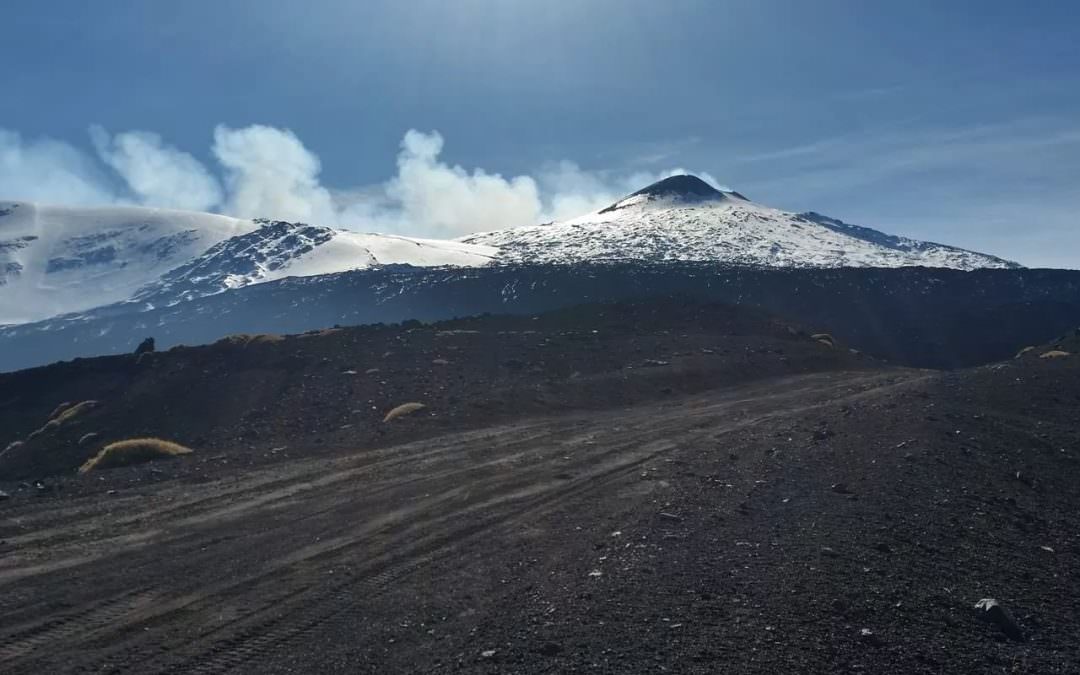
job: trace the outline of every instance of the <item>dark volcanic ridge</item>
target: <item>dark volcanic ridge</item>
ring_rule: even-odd
[[[0,372],[81,356],[131,352],[146,336],[156,337],[159,348],[207,343],[231,333],[296,333],[333,326],[418,319],[428,321],[487,313],[533,314],[590,302],[611,302],[676,294],[699,300],[758,308],[819,330],[828,330],[845,343],[872,355],[902,365],[939,368],[964,367],[1012,357],[1021,347],[1044,342],[1075,327],[1080,316],[1080,270],[960,270],[916,268],[886,269],[768,269],[689,263],[668,264],[621,263],[568,265],[511,265],[471,269],[425,269],[400,266],[270,282],[146,311],[128,302],[81,314],[33,324],[0,327]]]

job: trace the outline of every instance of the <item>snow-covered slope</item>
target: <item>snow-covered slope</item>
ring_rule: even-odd
[[[417,266],[475,266],[488,264],[498,252],[495,248],[450,241],[415,239],[388,235],[364,234],[318,226],[280,221],[257,220],[258,229],[218,243],[203,254],[172,270],[137,291],[131,299],[152,306],[166,305],[231,289],[291,276],[314,276],[389,264],[407,264]]]
[[[0,201],[0,324],[24,323],[126,301],[137,301],[150,308],[288,276],[312,276],[386,264],[469,266],[488,264],[497,252],[494,248],[449,241],[438,241],[342,231],[312,225],[239,219],[203,213],[132,207],[75,208]]]
[[[889,267],[920,266],[964,269],[1016,267],[1020,265],[996,257],[944,245],[895,237],[867,228],[851,225],[813,213],[798,215],[751,202],[737,192],[720,192],[694,176],[675,176],[653,184],[600,211],[568,221],[469,235],[460,242],[500,247],[502,262],[557,263],[610,260],[697,261],[787,267]]]
[[[22,203],[0,202],[0,324],[30,321],[123,300],[148,281],[198,255],[224,239],[253,230],[257,226],[250,221],[209,214],[133,207],[77,208]]]

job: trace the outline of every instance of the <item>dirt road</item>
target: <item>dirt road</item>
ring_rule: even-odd
[[[7,673],[126,672],[555,672],[569,668],[609,671],[714,671],[723,664],[740,673],[814,660],[846,667],[891,660],[888,646],[867,646],[857,601],[837,593],[838,581],[817,593],[811,576],[828,538],[847,525],[888,538],[887,524],[858,520],[858,502],[844,484],[830,491],[828,473],[843,475],[844,461],[836,458],[820,475],[780,457],[820,445],[836,431],[818,429],[811,420],[849,417],[868,402],[901,395],[937,376],[911,371],[803,375],[627,409],[535,419],[403,445],[241,471],[224,465],[207,478],[125,486],[104,481],[77,496],[15,499],[0,508],[0,670]],[[888,606],[897,602],[873,564],[854,585],[874,585]],[[867,566],[833,542],[837,560],[821,564]],[[789,497],[761,497],[783,485]],[[790,519],[757,505],[765,502],[790,514]],[[935,668],[935,648],[927,647],[927,669]],[[895,649],[908,638],[893,635]]]

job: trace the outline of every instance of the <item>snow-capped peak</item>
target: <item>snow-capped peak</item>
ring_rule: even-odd
[[[738,192],[717,190],[695,176],[677,175],[655,183],[599,211],[566,221],[477,234],[459,239],[465,243],[495,246],[501,250],[500,261],[557,264],[594,261],[635,260],[651,262],[688,261],[779,267],[888,267],[921,266],[965,269],[1019,267],[1016,263],[955,247],[891,236],[868,228],[850,225],[812,213],[800,215],[751,202]]]

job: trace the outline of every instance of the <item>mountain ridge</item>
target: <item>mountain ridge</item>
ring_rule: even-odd
[[[754,203],[738,192],[716,189],[693,175],[675,175],[653,183],[596,212],[565,221],[474,234],[459,238],[461,242],[494,246],[502,249],[501,261],[541,264],[610,260],[641,260],[653,262],[711,262],[772,267],[887,267],[922,266],[970,270],[980,268],[1021,268],[1017,263],[994,256],[947,245],[895,236],[865,227],[852,225],[812,212],[798,214]]]
[[[628,262],[655,264],[697,262],[726,267],[861,267],[1020,268],[1017,263],[965,249],[892,235],[813,212],[798,214],[761,205],[732,190],[717,189],[696,176],[680,174],[647,185],[603,209],[566,221],[472,234],[450,241],[356,232],[313,224],[261,219],[247,220],[212,214],[137,207],[76,208],[19,202],[0,202],[0,324],[23,324],[125,303],[148,310],[290,276],[309,277],[392,264],[462,268],[501,264],[566,264]]]

